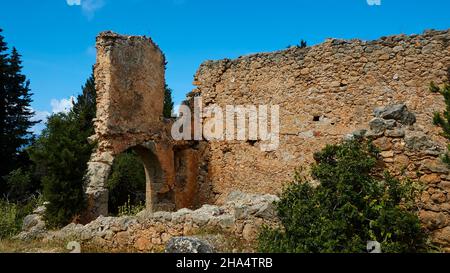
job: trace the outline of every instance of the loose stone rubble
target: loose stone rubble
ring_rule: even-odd
[[[274,226],[278,225],[274,203],[280,199],[274,195],[255,195],[238,192],[232,192],[223,206],[206,205],[196,210],[183,209],[176,212],[157,212],[143,211],[136,216],[116,217],[100,217],[86,225],[76,224],[71,224],[58,231],[49,231],[37,233],[23,231],[19,237],[25,239],[38,239],[46,241],[78,241],[82,246],[111,251],[117,250],[122,251],[145,252],[162,252],[172,238],[197,235],[210,235],[219,236],[223,234],[229,234],[218,239],[211,238],[190,240],[193,244],[190,245],[197,251],[205,251],[205,244],[217,244],[210,247],[212,251],[233,251],[233,249],[227,249],[227,241],[232,237],[241,242],[238,247],[243,247],[242,251],[252,251],[251,245],[258,235],[259,228],[263,225]],[[172,240],[171,244],[167,246],[167,251],[174,252],[180,252],[187,251],[186,247],[181,250],[180,241],[187,241],[179,238]]]
[[[167,253],[213,253],[214,251],[212,246],[208,243],[204,241],[194,237],[175,237],[170,239],[166,246],[165,251]]]

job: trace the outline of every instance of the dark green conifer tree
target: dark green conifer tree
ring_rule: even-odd
[[[165,86],[164,101],[163,116],[166,118],[171,118],[172,116],[174,104],[172,97],[172,89],[168,87],[167,83]]]
[[[24,155],[23,149],[30,144],[33,138],[33,134],[29,129],[39,121],[31,121],[34,114],[30,106],[32,100],[31,98],[32,94],[29,87],[30,83],[22,73],[22,65],[21,56],[14,47],[10,55],[7,52],[8,48],[3,36],[0,35],[0,154],[2,155],[0,161],[0,193],[4,194],[6,190],[6,186],[5,177],[12,171],[23,165]]]

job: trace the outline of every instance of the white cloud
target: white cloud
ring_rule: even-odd
[[[179,104],[176,105],[175,104],[172,112],[172,116],[174,117],[178,117],[179,116],[179,112],[180,108],[181,105],[177,105]]]
[[[367,0],[367,4],[371,6],[380,6],[381,4],[381,0]]]
[[[91,19],[96,11],[101,8],[105,5],[105,1],[103,0],[66,0],[66,3],[70,6],[81,6],[83,13]]]
[[[52,99],[50,104],[51,104],[53,114],[62,113],[68,113],[72,108],[74,104],[75,100],[75,99],[72,95],[70,98],[66,99],[62,99],[60,100],[56,99]]]
[[[82,0],[81,5],[84,12],[88,13],[92,13],[101,8],[104,6],[104,1],[102,0]]]
[[[73,5],[80,6],[81,4],[81,0],[66,0],[67,4],[70,6],[75,6]]]
[[[35,112],[34,118],[33,116],[32,120],[35,121],[45,121],[50,115],[51,114],[47,111],[40,111],[38,110],[33,112]]]
[[[34,125],[31,129],[32,132],[38,135],[40,134],[45,127],[48,119],[52,114],[64,113],[68,113],[73,107],[74,103],[76,102],[76,98],[72,96],[71,97],[58,100],[59,99],[52,99],[50,103],[50,104],[52,108],[52,112],[30,109],[34,112],[34,116],[30,119],[33,121],[40,121],[39,123]]]
[[[36,114],[30,119],[33,121],[39,121],[39,123],[35,124],[31,129],[32,132],[39,135],[45,127],[45,125],[49,116],[52,115],[47,111],[42,111],[30,109]]]

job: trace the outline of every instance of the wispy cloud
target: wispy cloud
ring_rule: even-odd
[[[39,121],[39,123],[35,124],[31,129],[31,131],[35,134],[39,135],[45,127],[45,125],[50,114],[48,111],[43,111],[35,110],[31,109],[33,110],[35,114],[31,120],[34,121]]]
[[[72,95],[70,98],[66,99],[66,98],[58,100],[59,99],[52,99],[50,104],[51,104],[52,109],[52,113],[56,114],[59,113],[68,113],[72,108],[74,104],[75,100],[75,99]]]
[[[72,6],[81,6],[81,8],[84,14],[90,19],[92,19],[96,11],[102,8],[105,4],[105,0],[66,0],[67,5]]]
[[[50,105],[52,109],[51,112],[32,109],[30,110],[34,111],[34,115],[32,119],[30,120],[35,121],[39,121],[39,123],[37,124],[31,129],[33,133],[39,135],[45,127],[45,125],[49,117],[53,114],[63,113],[67,113],[72,109],[75,102],[76,102],[76,98],[72,96],[68,98],[58,99],[53,99],[50,101]]]
[[[77,6],[81,5],[81,0],[66,0],[67,4],[70,6],[72,6],[77,5]]]
[[[367,4],[370,6],[380,6],[381,4],[381,0],[367,0]]]
[[[81,3],[82,8],[85,13],[92,14],[99,9],[103,7],[105,3],[104,0],[82,0]]]

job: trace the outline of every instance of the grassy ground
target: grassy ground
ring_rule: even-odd
[[[23,241],[8,239],[2,239],[0,242],[0,253],[68,253],[71,251],[66,249],[65,245],[62,243],[57,243],[53,242],[49,243],[45,243],[40,241],[31,241],[27,242]]]
[[[68,253],[72,252],[67,247],[68,242],[53,242],[31,241],[25,241],[9,239],[0,239],[0,253]],[[82,245],[81,248],[81,253],[133,253],[133,249],[104,249],[100,248],[90,245]],[[163,252],[163,248],[161,251],[155,251],[158,252]]]

